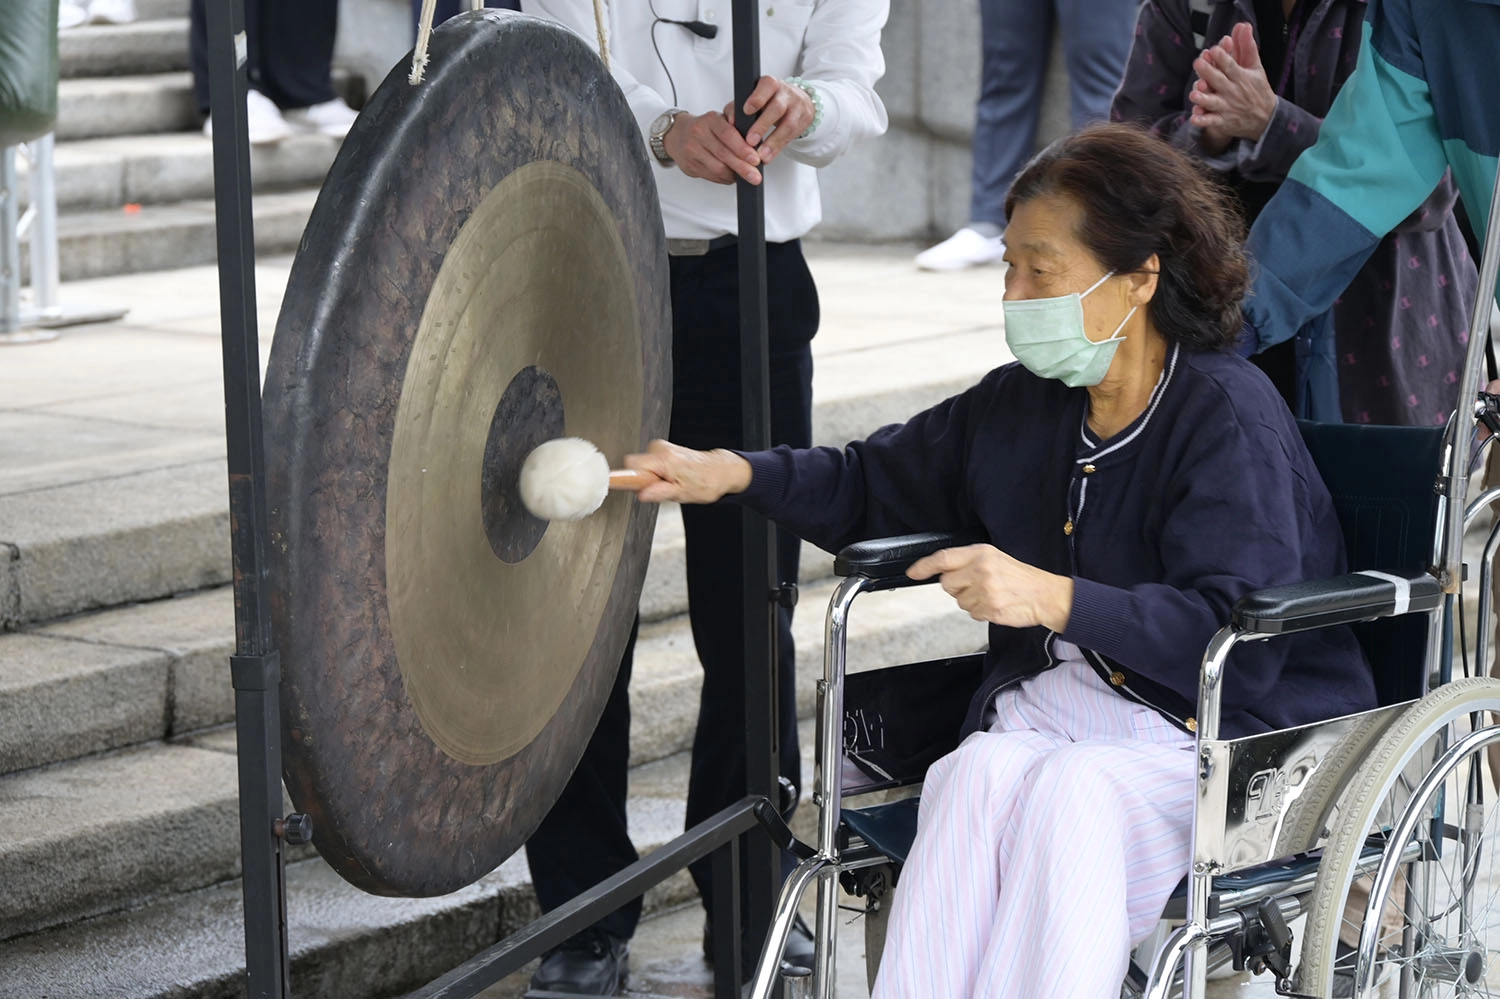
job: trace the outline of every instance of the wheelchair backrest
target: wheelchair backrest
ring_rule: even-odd
[[[1433,488],[1440,473],[1444,427],[1433,428],[1299,422],[1302,437],[1332,497],[1344,537],[1349,570],[1370,570],[1413,576],[1428,570],[1437,524],[1437,494]],[[1427,647],[1428,617],[1414,614],[1358,624],[1354,628],[1373,670],[1380,703],[1386,705],[1421,696]]]

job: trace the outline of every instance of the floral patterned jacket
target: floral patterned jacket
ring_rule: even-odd
[[[1297,413],[1311,419],[1423,425],[1443,423],[1452,407],[1477,276],[1452,210],[1457,191],[1446,176],[1423,204],[1385,238],[1328,313],[1297,332]],[[1257,141],[1237,139],[1216,156],[1203,147],[1201,129],[1191,124],[1189,94],[1197,78],[1192,65],[1202,48],[1215,44],[1241,21],[1258,27],[1253,0],[1209,0],[1206,19],[1186,0],[1148,0],[1142,6],[1125,76],[1112,104],[1112,119],[1143,124],[1235,184],[1281,184],[1302,152],[1315,143],[1324,117],[1358,61],[1366,0],[1300,0],[1286,24],[1286,64],[1267,68],[1267,77],[1280,96],[1273,118]]]

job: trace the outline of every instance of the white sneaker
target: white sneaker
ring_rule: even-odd
[[[97,24],[124,24],[136,21],[137,15],[134,0],[89,0],[89,22]]]
[[[919,269],[934,271],[950,271],[999,261],[1005,252],[1003,237],[987,237],[972,228],[964,227],[946,240],[918,254],[914,260]]]
[[[277,143],[293,134],[295,130],[283,117],[281,112],[270,99],[258,91],[252,89],[247,91],[247,129],[249,141],[252,145],[265,145]],[[211,117],[204,121],[203,134],[211,138],[213,133]]]
[[[89,12],[82,4],[73,2],[69,0],[63,0],[59,6],[59,29],[66,29],[75,28],[88,22]]]
[[[347,134],[357,117],[357,113],[341,99],[335,98],[306,108],[286,110],[284,117],[288,123],[299,131],[326,135],[342,139]]]

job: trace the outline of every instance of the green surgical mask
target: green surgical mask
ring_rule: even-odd
[[[1007,344],[1018,361],[1038,377],[1057,379],[1074,388],[1097,385],[1104,377],[1120,344],[1125,338],[1118,334],[1137,309],[1133,307],[1109,338],[1100,342],[1090,341],[1085,332],[1082,299],[1114,275],[1112,270],[1084,292],[1049,298],[1002,302]]]

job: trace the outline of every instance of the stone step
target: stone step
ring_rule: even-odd
[[[187,199],[210,201],[214,196],[211,141],[197,131],[83,140],[61,143],[56,150],[53,167],[59,211],[106,208],[118,210],[125,204],[152,205],[179,202]],[[251,177],[256,192],[319,187],[339,149],[339,140],[323,135],[296,135],[276,144],[251,147]],[[29,185],[23,168],[18,200],[23,210],[29,203]]]
[[[0,884],[0,939],[147,902],[154,896],[213,884],[237,873],[238,838],[233,730],[220,730],[173,743],[153,743],[0,776]],[[226,661],[230,643],[198,632],[203,612],[226,606],[221,593],[162,607],[147,606],[154,619],[101,614],[99,628],[61,626],[52,632],[6,638],[61,646],[31,649],[33,656],[55,656],[74,671],[56,670],[52,685],[36,682],[44,662],[31,662],[28,676],[0,682],[0,716],[27,715],[32,732],[51,721],[65,730],[51,737],[52,745],[81,746],[110,734],[138,737],[155,716],[159,731],[175,713],[174,684],[183,683],[185,710],[213,711],[229,702]],[[701,677],[685,620],[680,619],[642,629],[632,686],[632,763],[644,765],[690,748]],[[983,631],[934,586],[903,594],[875,594],[852,620],[849,653],[852,664],[875,665],[971,651],[983,642]],[[822,609],[833,589],[831,582],[809,588],[806,612],[796,617],[799,714],[811,715],[821,660]],[[101,654],[91,670],[81,670],[73,660],[86,634]],[[14,677],[10,655],[0,660],[0,677]],[[135,654],[152,647],[176,659]],[[116,708],[115,700],[140,698],[132,708]],[[19,756],[8,736],[3,747],[11,759]],[[108,730],[89,721],[91,715],[108,718]]]
[[[167,18],[189,18],[190,0],[136,0],[137,17],[139,21],[153,20]]]
[[[188,17],[182,16],[145,19],[122,25],[87,25],[58,32],[60,74],[64,78],[163,73],[188,69]]]
[[[518,854],[478,883],[449,895],[430,899],[393,899],[368,895],[351,887],[317,857],[290,864],[287,871],[287,907],[294,996],[374,997],[400,995],[430,981],[534,920],[538,913],[524,856]],[[131,911],[112,913],[0,942],[0,999],[65,995],[72,999],[204,999],[243,994],[244,948],[241,883],[233,880],[155,900]],[[644,855],[682,832],[688,765],[684,755],[633,769],[630,784],[629,821],[635,845]],[[646,895],[644,909],[648,915],[695,898],[692,883],[684,870]],[[233,756],[191,751],[220,757],[218,766],[232,768]],[[170,856],[174,845],[162,842],[156,854]]]
[[[216,259],[215,209],[213,200],[189,200],[176,203],[89,210],[60,214],[58,227],[61,276],[64,281],[143,271],[172,269]],[[283,253],[296,249],[318,193],[316,189],[257,194],[253,204],[255,246],[260,253]]]
[[[114,136],[131,136],[199,130],[201,124],[189,71],[175,71],[135,75],[87,77],[60,80],[58,95],[57,140],[64,141]],[[332,74],[335,90],[356,107],[363,105],[364,87],[362,80],[337,66]]]
[[[0,774],[187,733],[232,721],[234,703],[227,670],[234,643],[232,590],[221,588],[75,618],[30,633],[0,634],[0,738]]]
[[[139,135],[193,130],[200,126],[190,73],[182,71],[141,75],[70,79],[64,79],[59,82],[57,138],[62,141],[110,136]]]

